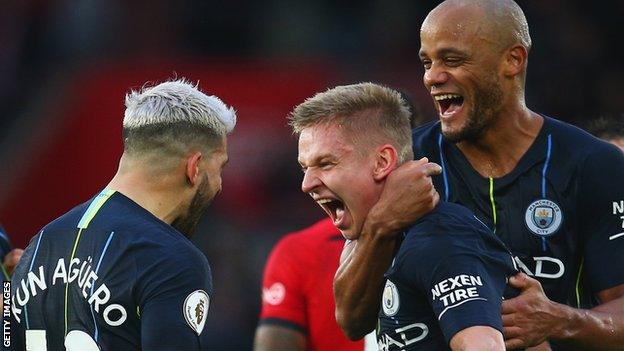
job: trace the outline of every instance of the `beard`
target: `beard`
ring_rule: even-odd
[[[186,214],[177,218],[172,222],[171,226],[180,232],[188,238],[189,238],[193,235],[200,220],[216,194],[211,193],[210,181],[207,175],[204,176],[195,194],[192,199]]]
[[[453,143],[457,143],[463,141],[476,141],[494,124],[499,115],[501,108],[503,93],[498,78],[494,79],[478,86],[475,95],[473,109],[468,115],[466,123],[458,131],[449,133],[443,133],[444,137],[449,141]],[[491,87],[489,89],[483,86]]]

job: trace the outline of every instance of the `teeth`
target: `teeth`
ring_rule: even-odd
[[[437,95],[433,98],[437,101],[447,100],[448,99],[461,98],[461,96],[457,94],[445,94],[441,95]]]
[[[328,203],[334,201],[330,199],[322,199],[317,201],[319,204],[323,204]]]

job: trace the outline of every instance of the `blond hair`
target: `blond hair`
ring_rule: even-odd
[[[216,145],[228,134],[234,129],[236,122],[236,114],[233,108],[227,106],[217,96],[209,96],[200,91],[197,84],[193,84],[184,79],[179,79],[164,82],[154,86],[144,87],[140,90],[131,92],[126,95],[125,102],[126,108],[123,122],[124,152],[131,154],[157,153],[163,155],[181,155],[191,147],[199,146],[208,149]]]
[[[295,134],[300,134],[302,130],[313,126],[330,124],[337,125],[345,129],[357,144],[361,145],[364,140],[369,145],[388,142],[396,148],[400,164],[413,158],[410,119],[411,114],[406,102],[396,90],[380,85],[369,82],[343,86],[338,86],[327,90],[307,99],[293,110],[289,116],[289,122]]]

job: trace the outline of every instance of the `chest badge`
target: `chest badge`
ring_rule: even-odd
[[[399,298],[398,290],[395,284],[388,280],[387,281],[383,292],[382,299],[382,306],[384,314],[389,317],[394,316],[398,312],[400,303]]]
[[[530,204],[527,209],[525,215],[525,222],[529,230],[536,235],[544,237],[549,236],[557,232],[562,224],[563,214],[558,204],[548,199],[539,199]]]

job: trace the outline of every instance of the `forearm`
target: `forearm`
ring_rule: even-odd
[[[548,341],[546,341],[536,346],[527,348],[526,351],[552,351],[551,347]]]
[[[591,310],[577,309],[568,306],[557,304],[556,309],[560,312],[556,314],[559,319],[559,327],[554,329],[551,339],[555,340],[572,350],[622,350],[622,345],[624,345],[624,308],[621,306],[623,302],[622,299],[618,299],[599,306]]]
[[[484,326],[474,326],[461,331],[451,338],[450,345],[452,351],[505,351],[505,346],[502,334],[497,330],[493,328]]]
[[[254,351],[302,351],[306,350],[306,337],[302,332],[288,328],[271,325],[267,326],[262,325],[258,327],[254,340]]]
[[[384,275],[392,260],[396,245],[395,237],[364,235],[357,241],[350,244],[355,246],[348,257],[342,262],[334,278],[334,293],[336,305],[336,320],[348,337],[353,340],[359,339],[374,329],[379,311],[384,280]],[[352,249],[345,246],[345,250]]]

